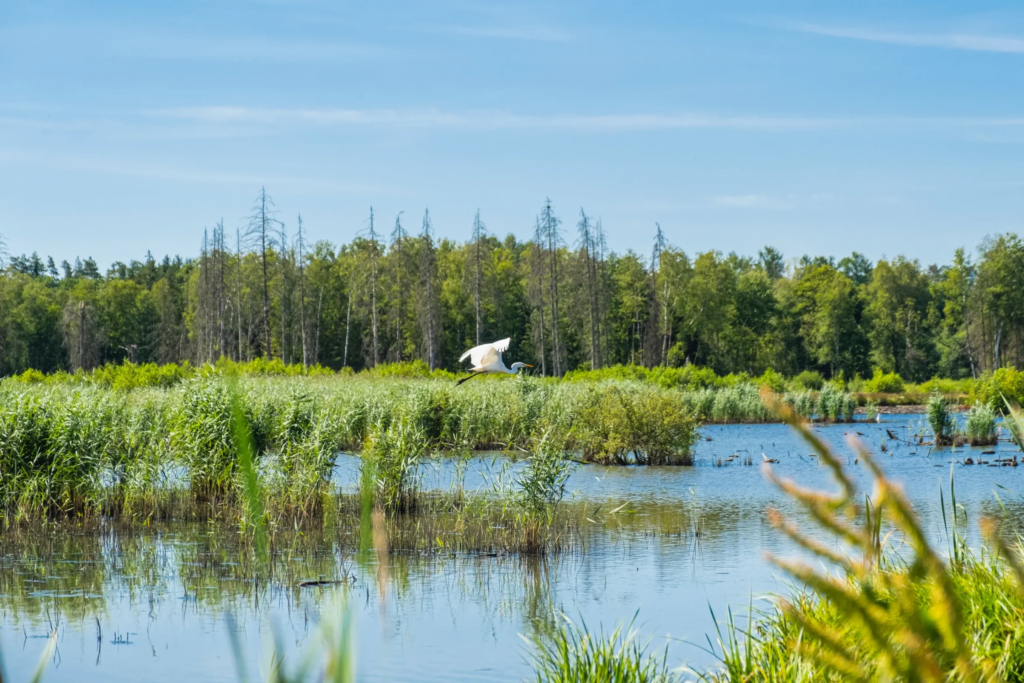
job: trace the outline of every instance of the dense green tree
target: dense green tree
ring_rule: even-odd
[[[862,304],[853,281],[829,263],[815,260],[803,267],[793,290],[793,312],[799,322],[803,345],[810,359],[831,376],[841,372],[849,376],[866,370],[865,356],[866,342],[862,323],[863,315]]]
[[[927,380],[934,373],[938,360],[932,336],[935,319],[929,306],[932,300],[929,280],[917,262],[898,257],[892,261],[880,260],[874,268],[867,291],[868,304],[867,311],[870,321],[871,356],[875,365],[886,372],[894,371],[906,378],[915,381]]]
[[[369,222],[355,239],[336,248],[327,242],[305,245],[303,228],[290,236],[274,217],[271,200],[262,191],[246,227],[228,238],[220,221],[203,239],[196,258],[164,257],[113,263],[103,274],[93,258],[57,262],[37,253],[9,257],[0,249],[0,375],[32,369],[51,371],[125,360],[204,363],[222,355],[243,361],[262,356],[359,369],[387,362],[422,359],[431,366],[457,370],[461,353],[476,342],[511,337],[514,355],[552,376],[577,368],[620,363],[710,366],[718,372],[759,375],[769,368],[790,375],[814,369],[829,377],[867,375],[877,368],[917,381],[939,375],[965,378],[1024,361],[1024,244],[1015,234],[997,235],[983,242],[974,260],[961,248],[948,264],[927,267],[903,256],[873,263],[857,252],[841,259],[807,254],[787,266],[778,250],[767,246],[754,257],[714,252],[687,254],[656,227],[652,251],[609,253],[601,223],[580,209],[571,246],[565,242],[551,203],[545,201],[529,241],[489,234],[477,216],[467,242],[435,239],[428,211],[418,234],[407,233],[400,214],[388,239]]]

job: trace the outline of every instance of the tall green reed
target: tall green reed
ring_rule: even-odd
[[[998,437],[995,422],[996,415],[994,409],[989,405],[978,402],[969,409],[965,426],[965,437],[972,446],[983,446],[995,444]]]
[[[927,406],[927,418],[934,435],[934,443],[938,446],[952,444],[956,426],[956,421],[950,410],[950,405],[946,398],[940,394],[935,394],[930,397]]]
[[[766,475],[806,512],[814,523],[843,544],[825,543],[803,532],[795,523],[772,510],[770,522],[794,542],[833,570],[824,572],[806,563],[769,558],[805,589],[791,598],[778,599],[775,612],[764,616],[738,638],[719,636],[723,665],[700,676],[708,681],[843,681],[864,680],[919,681],[993,681],[1019,678],[1024,672],[1024,648],[1015,645],[1014,635],[1024,631],[1024,564],[1009,552],[994,522],[986,519],[981,526],[996,554],[977,557],[969,551],[957,528],[962,522],[951,479],[951,548],[949,562],[933,549],[902,490],[885,476],[869,452],[852,439],[851,444],[874,477],[874,495],[861,503],[840,459],[789,409],[776,405],[783,418],[798,430],[832,472],[839,491],[827,493],[804,489],[765,468]],[[883,523],[901,542],[899,555],[885,554],[880,531]],[[945,517],[945,497],[940,498]]]
[[[683,680],[668,669],[667,649],[660,655],[649,653],[647,644],[641,643],[633,627],[636,616],[627,624],[617,626],[609,635],[603,632],[591,633],[582,619],[579,625],[563,615],[564,623],[550,636],[536,636],[532,639],[534,674],[536,683],[669,683]]]

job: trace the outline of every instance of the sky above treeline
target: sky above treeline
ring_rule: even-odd
[[[477,208],[491,233],[527,238],[547,196],[571,234],[581,209],[602,220],[612,249],[650,252],[656,221],[672,243],[690,252],[714,249],[752,255],[766,243],[792,258],[805,253],[842,256],[856,250],[874,259],[902,253],[928,263],[947,263],[958,246],[974,250],[987,234],[1021,230],[1024,212],[1024,4],[1007,2],[682,2],[377,2],[178,0],[169,4],[86,0],[5,0],[0,7],[0,227],[12,253],[94,257],[102,267],[115,260],[198,252],[203,230],[222,218],[229,233],[241,223],[264,184],[290,229],[300,211],[309,237],[345,243],[365,228],[370,205],[386,233],[399,213],[412,233],[429,207],[438,236],[467,240]]]

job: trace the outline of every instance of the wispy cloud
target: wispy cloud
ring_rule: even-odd
[[[743,195],[723,195],[712,198],[712,203],[719,206],[747,208],[767,205],[771,201],[767,196],[758,194],[745,194]]]
[[[913,33],[884,31],[867,28],[844,26],[833,26],[802,22],[800,23],[780,23],[780,27],[790,30],[824,36],[898,45],[972,51],[1024,54],[1024,38],[962,33]]]
[[[568,114],[534,115],[488,110],[461,112],[452,112],[434,109],[286,109],[225,106],[171,108],[151,111],[151,116],[212,124],[245,124],[282,125],[311,124],[327,126],[382,126],[422,128],[539,129],[543,128],[593,130],[653,130],[699,128],[717,128],[767,130],[785,130],[819,128],[856,123],[855,119],[743,116],[722,116],[693,113],[667,114]]]
[[[106,156],[80,156],[8,149],[0,149],[0,163],[15,163],[23,166],[28,165],[54,170],[160,180],[193,184],[239,185],[248,187],[264,184],[295,187],[307,190],[360,193],[389,191],[389,188],[373,185],[338,182],[328,179],[269,174],[263,175],[218,170],[213,168],[185,167],[155,164],[128,159],[112,159]]]
[[[712,114],[695,112],[598,114],[525,114],[499,110],[447,110],[432,108],[393,109],[389,108],[283,108],[225,105],[138,109],[80,111],[49,108],[36,110],[23,105],[8,108],[0,102],[0,126],[58,130],[87,130],[121,139],[181,139],[260,136],[284,134],[307,128],[340,130],[360,128],[489,131],[503,130],[580,132],[585,133],[622,133],[651,131],[724,130],[771,133],[864,131],[885,132],[961,130],[973,136],[1000,129],[1016,133],[1024,124],[1024,116],[984,117],[840,117],[739,115]]]
[[[303,39],[299,40],[262,35],[216,34],[205,32],[185,32],[142,25],[96,23],[68,25],[25,25],[0,28],[0,41],[8,48],[15,47],[25,51],[49,52],[70,44],[77,45],[77,54],[92,57],[134,58],[189,61],[266,62],[349,61],[397,52],[398,48],[388,48],[356,41]]]
[[[545,26],[484,26],[462,25],[429,25],[410,29],[417,32],[494,39],[502,39],[529,42],[569,42],[574,38],[568,32]]]
[[[836,195],[829,193],[811,193],[807,194],[789,193],[784,195],[752,194],[720,195],[711,198],[711,203],[716,206],[726,208],[751,209],[759,209],[775,211],[785,211],[819,205],[836,200]]]

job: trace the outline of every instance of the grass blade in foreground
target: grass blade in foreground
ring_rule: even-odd
[[[798,503],[820,527],[846,544],[847,552],[835,551],[810,537],[775,511],[771,516],[772,524],[804,549],[841,571],[824,573],[805,563],[769,558],[807,589],[792,599],[779,599],[776,613],[759,622],[745,638],[754,641],[754,648],[724,647],[723,669],[702,675],[708,681],[949,681],[995,681],[1019,678],[1024,672],[1024,654],[1017,642],[1024,631],[1024,599],[1010,572],[990,556],[974,557],[958,544],[955,548],[956,562],[950,566],[931,546],[901,488],[888,479],[865,449],[850,441],[875,477],[875,495],[862,505],[837,456],[791,411],[776,402],[772,407],[806,439],[832,469],[841,491],[832,495],[805,490],[765,469],[766,476]],[[882,518],[903,540],[906,559],[884,557],[877,529]]]
[[[532,640],[535,648],[534,664],[537,683],[670,683],[679,679],[667,669],[667,650],[660,656],[648,654],[646,645],[640,644],[633,626],[637,615],[625,626],[620,625],[607,636],[603,632],[591,634],[583,621],[579,626],[563,615],[565,624],[549,638],[537,637]]]

